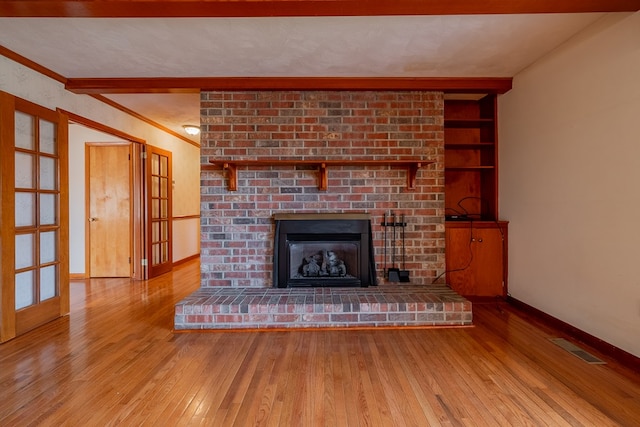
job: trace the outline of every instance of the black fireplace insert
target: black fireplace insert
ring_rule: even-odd
[[[274,251],[274,269],[273,282],[275,287],[364,287],[376,284],[374,255],[371,234],[370,216],[366,214],[276,214],[274,217],[276,224]]]

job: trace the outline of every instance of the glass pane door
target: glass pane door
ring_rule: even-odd
[[[1,212],[3,248],[9,249],[10,256],[2,256],[2,276],[8,280],[2,282],[2,316],[0,326],[0,342],[9,339],[68,312],[68,256],[61,249],[62,241],[68,234],[66,219],[68,208],[64,208],[68,202],[66,188],[68,184],[66,170],[67,123],[61,114],[1,93],[0,113],[4,123],[13,123],[12,132],[2,132],[2,146],[11,147],[0,163],[2,179],[11,182],[12,186],[3,186],[2,205],[15,207],[10,210]]]
[[[15,161],[15,277],[16,281],[15,296],[15,309],[20,310],[60,295],[57,268],[59,263],[58,252],[59,207],[60,199],[58,143],[56,139],[56,124],[39,117],[22,112],[15,111],[15,145],[14,149]]]
[[[149,218],[148,223],[150,228],[149,239],[149,277],[153,277],[168,271],[172,270],[172,242],[171,238],[172,224],[171,195],[172,186],[171,167],[171,153],[148,145],[148,166],[147,170],[148,186],[148,204]]]

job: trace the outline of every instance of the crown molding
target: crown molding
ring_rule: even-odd
[[[13,61],[33,70],[63,84],[66,84],[67,80],[65,77],[33,61],[5,47],[0,45],[0,55],[12,60]]]
[[[145,0],[1,0],[0,5],[0,16],[9,17],[248,17],[345,16],[423,15],[500,14],[543,13],[627,12],[640,10],[640,0],[522,0],[500,1],[464,0],[264,0],[157,0],[153,1]]]
[[[418,90],[441,91],[449,93],[505,93],[512,88],[512,78],[508,77],[469,78],[463,77],[382,77],[378,78],[360,77],[220,77],[204,78],[93,78],[81,79],[73,78],[67,80],[66,88],[74,93],[87,94],[156,93],[196,92],[203,90]]]
[[[197,147],[201,146],[188,138],[150,119],[103,96],[99,93],[90,93],[89,95],[98,100],[114,108],[132,116],[181,140]],[[61,75],[4,47],[0,45],[0,55],[50,78],[63,84],[67,84],[68,79]],[[81,116],[65,111],[71,117],[80,118]],[[130,136],[124,139],[135,140]],[[96,128],[96,124],[92,124],[92,127]],[[84,123],[86,124],[88,119],[85,119]]]

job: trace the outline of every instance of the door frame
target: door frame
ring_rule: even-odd
[[[132,206],[131,213],[132,217],[131,240],[133,248],[131,252],[132,260],[131,264],[132,268],[131,278],[135,280],[144,280],[148,279],[147,254],[147,237],[145,189],[146,140],[142,139],[76,114],[63,110],[71,122],[127,141],[132,144]],[[88,254],[85,248],[85,277],[89,277],[86,265],[89,261]],[[88,237],[85,231],[85,246],[88,242]]]

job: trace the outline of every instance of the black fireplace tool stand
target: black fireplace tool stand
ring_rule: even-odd
[[[389,219],[385,212],[381,225],[384,229],[384,239],[385,243],[384,250],[384,271],[388,281],[393,282],[410,282],[410,273],[405,267],[405,229],[407,224],[405,220],[405,215],[401,214],[401,219],[398,223],[395,213],[389,215]],[[402,269],[396,267],[397,228],[401,230],[401,247]],[[388,246],[391,250],[390,257],[390,267],[387,269]],[[388,229],[391,228],[392,235],[388,240]]]

